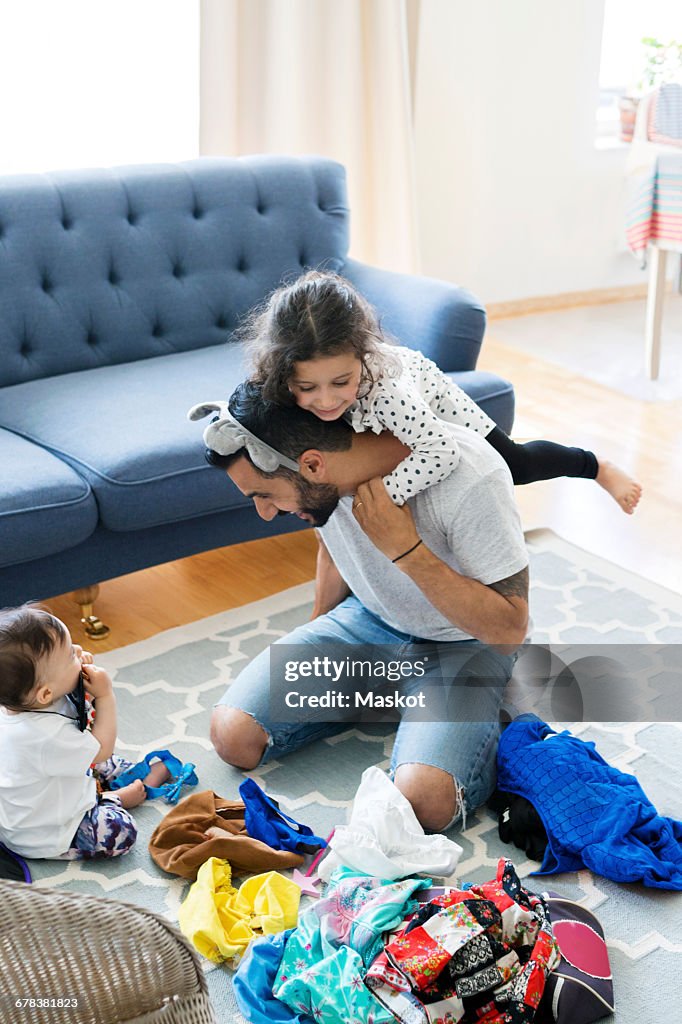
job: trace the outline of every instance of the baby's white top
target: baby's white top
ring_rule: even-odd
[[[34,858],[55,857],[67,852],[84,814],[97,803],[96,782],[87,772],[101,746],[90,731],[80,732],[75,721],[73,705],[64,697],[48,712],[24,712],[13,715],[0,707],[0,839],[18,855]]]

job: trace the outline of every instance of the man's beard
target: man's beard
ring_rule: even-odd
[[[312,484],[298,477],[295,482],[300,504],[300,513],[311,517],[315,526],[320,527],[325,525],[337,507],[340,497],[338,488],[329,484]]]

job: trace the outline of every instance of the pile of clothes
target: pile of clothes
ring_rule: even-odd
[[[524,889],[511,862],[500,860],[495,880],[463,889],[447,888],[434,890],[430,879],[412,878],[390,881],[338,868],[331,877],[325,897],[303,914],[296,929],[252,943],[237,972],[233,986],[242,1014],[254,1024],[302,1024],[312,1019],[320,1024],[436,1024],[441,1021],[450,1024],[524,1024],[535,1020],[548,977],[561,961],[545,899]]]
[[[179,911],[180,928],[201,954],[214,962],[225,962],[235,967],[254,938],[282,931],[297,924],[301,888],[279,871],[303,864],[304,854],[317,852],[327,846],[326,840],[314,834],[310,828],[288,816],[253,780],[247,779],[240,787],[241,801],[227,801],[211,791],[192,794],[165,816],[152,835],[149,846],[151,856],[162,869],[194,882]],[[238,874],[256,872],[237,889],[232,884],[233,871]]]
[[[242,1014],[253,1024],[542,1024],[590,1024],[613,1011],[613,988],[607,948],[599,921],[586,908],[549,891],[539,894],[523,887],[510,860],[501,859],[494,880],[465,886],[454,879],[462,848],[443,835],[425,835],[409,803],[384,773],[374,766],[364,773],[347,824],[336,827],[318,874],[327,884],[323,897],[299,914],[300,887],[279,871],[302,866],[304,853],[321,855],[329,843],[287,815],[250,779],[240,786],[241,801],[226,801],[209,791],[191,796],[166,816],[152,836],[150,854],[163,869],[195,881],[179,912],[180,927],[204,956],[235,968],[234,989]],[[532,716],[511,722],[501,737],[498,753],[500,836],[543,862],[539,874],[588,868],[614,879],[670,889],[682,889],[682,823],[660,816],[635,779],[610,766],[593,746]],[[235,888],[231,872],[259,872]]]
[[[289,816],[250,778],[240,785],[240,801],[227,801],[210,790],[191,795],[167,815],[152,834],[149,846],[151,856],[162,869],[194,882],[178,913],[180,927],[202,956],[235,969],[254,938],[278,934],[296,926],[301,892],[299,884],[278,872],[303,865],[304,854],[322,854],[329,842]],[[336,866],[372,877],[379,884],[423,872],[441,878],[453,876],[462,849],[443,835],[425,835],[408,801],[381,770],[373,766],[364,772],[348,824],[333,830],[332,847],[319,874],[326,881]],[[237,888],[232,883],[233,874],[257,873]],[[422,879],[417,888],[430,884]]]

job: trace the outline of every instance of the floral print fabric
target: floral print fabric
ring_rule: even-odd
[[[385,1024],[394,1020],[393,1013],[377,1001],[363,981],[367,967],[383,949],[383,934],[399,926],[410,912],[416,910],[415,892],[431,885],[431,880],[411,878],[393,882],[370,876],[358,876],[344,867],[333,874],[325,897],[303,914],[287,942],[273,988],[273,994],[298,1013],[307,1014],[320,1024]]]
[[[424,905],[389,943],[368,970],[365,982],[379,1002],[402,1024],[531,1024],[541,998],[548,973],[559,964],[559,950],[554,940],[546,904],[541,897],[522,888],[511,861],[500,860],[495,880],[463,890],[454,889]]]

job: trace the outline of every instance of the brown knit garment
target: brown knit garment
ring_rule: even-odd
[[[305,858],[297,854],[272,848],[259,840],[250,837],[246,831],[244,818],[245,804],[240,801],[229,801],[209,790],[189,795],[167,814],[153,832],[149,845],[149,851],[154,861],[165,871],[194,881],[199,867],[212,856],[228,860],[234,873],[279,870],[300,866]],[[219,839],[209,839],[204,836],[205,830],[212,826],[221,827],[231,834]]]

